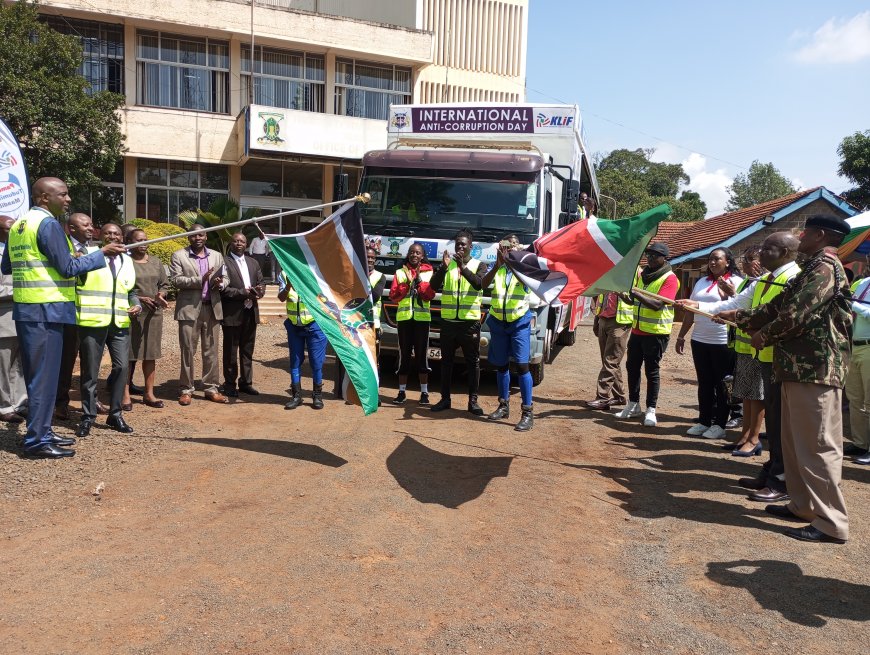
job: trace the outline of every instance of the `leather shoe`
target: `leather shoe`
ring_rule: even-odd
[[[787,506],[779,505],[767,505],[765,508],[765,512],[781,519],[790,521],[803,522],[806,520],[794,514]]]
[[[853,461],[855,464],[864,465],[870,465],[870,453],[860,456],[854,458]]]
[[[76,437],[83,438],[89,436],[91,428],[95,422],[92,420],[84,417],[76,428],[75,433]]]
[[[766,487],[762,489],[749,494],[748,498],[751,500],[761,502],[770,502],[768,503],[787,501],[791,499],[785,491],[780,491]]]
[[[766,476],[756,477],[757,478],[743,477],[739,478],[738,483],[739,486],[747,489],[756,490],[760,490],[766,488]]]
[[[20,424],[25,420],[15,412],[9,412],[7,413],[0,414],[0,420],[4,421],[11,424]]]
[[[843,456],[848,456],[859,457],[868,454],[869,451],[860,447],[855,444],[850,442],[844,445],[843,452]]]
[[[603,399],[597,399],[590,401],[586,401],[587,408],[595,410],[607,410],[610,406],[610,401]]]
[[[257,389],[252,386],[248,385],[239,385],[239,391],[248,395],[254,395],[252,396],[260,395],[260,393]]]
[[[845,544],[846,540],[827,535],[811,525],[800,528],[793,528],[785,530],[784,534],[787,536],[797,540],[809,542],[824,543]]]
[[[96,402],[97,414],[100,415],[108,415],[109,413],[109,409],[110,408],[105,405],[98,401]]]
[[[129,393],[135,395],[143,395],[145,390],[144,387],[131,383],[128,385]]]
[[[59,420],[69,420],[70,416],[69,409],[69,405],[59,405],[55,407],[54,413],[54,417]]]
[[[24,456],[30,458],[58,458],[71,457],[75,455],[75,451],[71,449],[65,448],[49,443],[45,443],[35,447],[24,451]]]
[[[433,412],[438,412],[446,410],[451,408],[451,401],[449,397],[448,398],[442,397],[436,404],[431,406],[430,410]]]
[[[130,434],[134,431],[132,427],[127,424],[122,416],[110,416],[106,423],[109,428],[118,432]]]
[[[76,440],[73,438],[65,438],[58,435],[51,432],[49,442],[56,446],[70,446],[75,444]]]
[[[222,389],[224,395],[228,397],[238,398],[239,394],[238,390],[234,387],[224,386]]]
[[[221,393],[217,392],[207,393],[205,395],[206,399],[212,402],[223,404],[229,403],[229,399]]]
[[[189,406],[192,401],[192,396],[189,394],[181,394],[178,399],[178,403],[183,406]]]

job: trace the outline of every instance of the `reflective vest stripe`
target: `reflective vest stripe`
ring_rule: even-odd
[[[409,292],[406,296],[399,301],[397,309],[396,321],[402,321],[413,320],[423,322],[431,322],[431,302],[422,300],[417,296]],[[411,278],[410,273],[404,266],[402,269],[398,269],[395,274],[400,284],[407,284]],[[417,273],[420,281],[429,282],[433,274],[433,271],[424,271]]]
[[[14,222],[9,232],[7,247],[12,272],[13,288],[13,300],[18,303],[29,304],[42,304],[64,302],[73,302],[75,298],[75,280],[62,277],[38,248],[38,232],[45,220],[56,220],[47,212],[39,208],[34,208]],[[71,241],[66,238],[69,253],[73,252]]]
[[[634,304],[634,315],[633,326],[646,333],[662,335],[668,335],[672,332],[674,313],[673,306],[665,304],[661,310],[653,310],[643,305],[637,299]],[[674,272],[670,272],[654,280],[648,285],[644,285],[642,278],[638,275],[635,280],[635,285],[642,290],[647,290],[653,293],[659,293],[665,282],[672,277],[676,278]],[[679,289],[679,280],[677,279],[677,289]]]
[[[754,288],[751,308],[754,309],[771,301],[783,292],[785,283],[795,276],[800,269],[795,265],[789,267],[773,280],[774,284],[769,284],[767,289],[762,293],[766,280],[759,280]],[[750,355],[765,363],[773,363],[773,346],[768,346],[759,351],[752,347],[749,335],[742,331],[738,330],[735,351],[739,353]]]
[[[115,327],[126,328],[130,326],[130,317],[127,311],[130,307],[129,294],[135,285],[136,278],[132,260],[122,255],[118,261],[119,262],[115,278],[108,266],[89,272],[85,284],[76,287],[75,293],[77,324],[83,327],[106,327],[114,321]],[[97,248],[88,248],[88,253],[95,252]]]
[[[21,288],[66,288],[75,287],[76,283],[75,280],[70,280],[62,279],[64,280],[50,281],[15,281],[15,286]]]
[[[442,290],[441,305],[441,315],[443,319],[477,320],[481,319],[481,310],[482,290],[476,290],[471,285],[462,275],[455,261],[451,260],[446,272]],[[473,273],[477,272],[480,262],[472,258],[464,265]]]

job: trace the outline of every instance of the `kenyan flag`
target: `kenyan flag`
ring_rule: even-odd
[[[378,379],[375,355],[375,337],[372,320],[371,290],[368,277],[361,217],[355,202],[348,202],[311,231],[294,235],[267,235],[268,242],[289,281],[323,332],[347,371],[345,379],[349,379],[366,415],[376,411],[378,400]],[[346,393],[344,397],[354,402],[354,394]]]
[[[630,291],[634,280],[638,264],[647,246],[657,232],[658,226],[671,212],[669,205],[663,204],[636,216],[619,220],[606,220],[595,218],[579,221],[537,239],[527,250],[510,252],[508,265],[529,288],[545,302],[550,303],[556,300],[566,304],[580,295],[593,296],[606,291]]]
[[[838,249],[838,257],[843,260],[857,250],[862,254],[866,254],[868,250],[864,244],[870,239],[870,212],[865,212],[846,219],[852,229]]]

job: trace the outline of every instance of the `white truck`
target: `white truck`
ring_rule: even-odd
[[[507,104],[466,104],[392,105],[388,121],[388,149],[368,152],[363,159],[364,168],[359,191],[371,194],[371,202],[361,208],[366,236],[379,250],[376,267],[391,278],[413,243],[419,243],[435,266],[446,248],[452,252],[453,237],[460,228],[469,228],[474,236],[472,256],[492,266],[495,261],[498,242],[507,234],[516,234],[523,245],[578,218],[577,201],[581,190],[597,200],[599,190],[584,139],[579,111],[576,105]],[[573,345],[581,303],[568,306],[542,306],[534,296],[530,367],[535,385],[541,382],[555,344]],[[385,296],[381,315],[383,354],[398,350],[394,304]],[[429,360],[440,360],[440,293],[434,302],[430,337]],[[481,360],[485,362],[489,337],[485,323],[481,333]],[[484,310],[489,304],[489,293],[484,297]]]

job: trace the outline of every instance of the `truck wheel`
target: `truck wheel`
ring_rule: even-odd
[[[571,346],[575,344],[576,340],[576,330],[570,330],[566,328],[559,334],[558,339],[558,344],[564,346]]]
[[[532,376],[533,387],[539,385],[543,381],[544,377],[544,361],[536,364],[530,364],[530,372]]]

